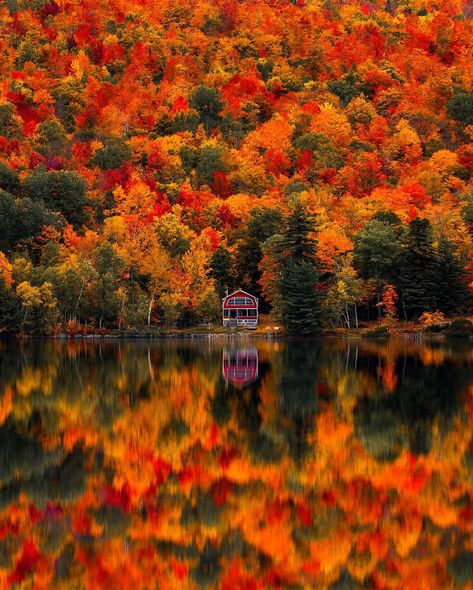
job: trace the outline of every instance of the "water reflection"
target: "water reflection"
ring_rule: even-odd
[[[473,352],[471,348],[401,342],[276,342],[245,340],[222,344],[207,342],[55,342],[0,343],[0,588],[15,586],[37,588],[217,588],[223,590],[281,588],[391,588],[434,589],[471,587],[473,583],[473,435]]]
[[[222,372],[225,381],[238,388],[243,388],[249,385],[258,379],[258,351],[255,346],[238,348],[234,347],[230,348],[226,347],[223,351]]]

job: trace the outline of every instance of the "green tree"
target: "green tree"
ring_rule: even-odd
[[[0,105],[0,136],[2,136],[9,140],[20,137],[22,132],[21,121],[20,117],[17,115],[15,107],[13,104],[7,102]]]
[[[17,172],[13,170],[4,163],[0,161],[0,188],[4,191],[15,194],[17,193],[20,186],[19,177]]]
[[[121,277],[124,267],[123,261],[109,242],[105,242],[95,249],[94,256],[95,269],[97,273],[97,277],[92,286],[95,313],[99,323],[99,328],[102,328],[103,322],[111,322],[116,321],[120,308],[120,299],[118,291]]]
[[[181,257],[189,250],[191,242],[191,233],[188,227],[180,221],[179,217],[173,213],[169,213],[164,215],[156,222],[155,229],[158,240],[163,249],[167,253],[173,258],[177,258]]]
[[[416,218],[409,223],[404,250],[399,261],[399,274],[398,283],[402,307],[405,318],[417,318],[425,311],[432,311],[437,308],[438,300],[440,274],[437,254],[433,245],[431,224],[428,220]]]
[[[190,101],[190,106],[198,112],[200,120],[207,132],[208,133],[220,123],[221,118],[220,113],[223,107],[220,92],[214,88],[201,85],[194,91]]]
[[[473,125],[473,92],[466,92],[462,91],[455,94],[450,100],[447,105],[447,113],[455,120],[466,125]]]
[[[49,119],[39,124],[36,131],[38,144],[37,149],[40,154],[52,156],[62,154],[67,145],[68,139],[65,130],[61,122],[55,118],[53,119]]]
[[[343,106],[347,106],[350,101],[361,94],[362,90],[360,78],[353,68],[347,74],[336,80],[329,81],[327,84],[330,91],[334,94],[339,97],[342,102]]]
[[[438,249],[438,273],[439,279],[437,308],[448,315],[457,312],[471,308],[471,296],[468,291],[465,280],[465,269],[454,252],[451,243],[443,237],[439,242]]]
[[[316,243],[313,234],[315,230],[315,221],[314,216],[308,213],[305,207],[299,199],[286,220],[284,247],[286,251],[286,255],[297,261],[313,261],[316,250]]]
[[[196,170],[196,178],[199,186],[206,184],[210,186],[214,181],[215,172],[228,172],[228,167],[224,162],[222,158],[223,154],[223,148],[220,146],[207,146],[202,148]]]
[[[228,249],[221,245],[219,245],[217,249],[214,251],[210,260],[210,276],[214,279],[217,291],[221,298],[224,296],[227,290],[232,291],[235,286],[235,279],[233,271],[233,259],[232,255]]]
[[[86,197],[86,184],[83,178],[75,172],[69,171],[49,171],[41,170],[28,175],[23,182],[22,189],[24,196],[29,198],[33,201],[41,201],[49,210],[61,212],[67,220],[77,228],[83,225],[87,221],[88,217],[85,208],[91,203]]]
[[[282,314],[287,332],[291,334],[311,334],[319,332],[321,327],[321,316],[319,292],[317,290],[317,285],[319,274],[315,259],[316,243],[312,235],[315,230],[315,221],[313,216],[308,213],[301,201],[297,201],[292,211],[288,217],[283,243],[283,249],[285,260],[282,270],[279,286],[282,306]]]
[[[283,218],[280,211],[264,207],[252,209],[246,228],[246,230],[236,249],[235,256],[236,283],[257,297],[261,296],[261,272],[260,265],[262,258],[262,244],[273,235],[281,231],[283,223]],[[263,303],[262,301],[264,312],[264,300]]]
[[[96,151],[93,158],[93,164],[97,166],[104,171],[118,168],[130,159],[132,152],[129,144],[124,137],[113,137],[103,141],[103,147]]]
[[[294,146],[299,150],[312,152],[313,165],[316,170],[324,168],[338,168],[342,166],[344,161],[341,152],[328,137],[321,133],[305,133],[294,141]]]
[[[376,290],[377,304],[381,299],[381,293],[384,286],[395,281],[401,248],[397,234],[393,225],[381,219],[371,219],[355,237],[354,250],[354,262],[362,278],[370,280]],[[381,315],[381,309],[378,305],[378,314]]]
[[[12,332],[16,330],[18,326],[18,319],[19,303],[13,290],[7,287],[4,278],[0,272],[0,332]]]
[[[317,290],[318,271],[315,263],[306,260],[298,261],[291,258],[286,263],[283,270],[280,285],[283,317],[287,333],[295,335],[306,335],[321,332],[321,316],[319,296]]]

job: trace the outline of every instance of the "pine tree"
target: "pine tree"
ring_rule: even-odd
[[[320,331],[321,323],[319,297],[316,287],[319,275],[315,259],[316,245],[315,239],[309,234],[314,232],[314,218],[306,210],[302,203],[297,202],[291,214],[289,215],[283,241],[283,250],[286,258],[283,267],[279,284],[280,297],[282,304],[282,313],[287,332],[291,334],[312,334]]]
[[[318,292],[316,286],[318,275],[317,268],[314,262],[288,259],[282,273],[280,284],[284,322],[288,333],[296,335],[302,334],[306,335],[319,332],[321,328],[321,316]]]
[[[425,311],[434,311],[437,307],[439,288],[439,267],[437,254],[433,246],[431,226],[429,220],[416,218],[410,222],[407,234],[405,249],[399,261],[399,287],[403,312],[406,319],[417,318]]]
[[[210,275],[215,281],[216,289],[219,295],[223,297],[227,290],[233,290],[235,283],[235,279],[232,270],[233,261],[232,256],[228,249],[222,246],[219,246],[212,255],[210,262]]]
[[[299,200],[295,205],[292,212],[288,217],[286,229],[284,235],[285,236],[284,247],[286,251],[286,255],[298,261],[307,260],[313,260],[316,250],[316,246],[315,239],[310,235],[315,229],[315,220],[313,215],[309,214],[302,203]]]
[[[438,309],[447,314],[450,314],[470,308],[469,295],[464,278],[465,270],[460,261],[453,251],[451,243],[447,240],[443,238],[439,241],[438,252],[438,265],[439,277],[438,304]]]

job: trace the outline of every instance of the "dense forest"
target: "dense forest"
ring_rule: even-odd
[[[434,1],[428,0],[142,0],[5,0],[0,11],[0,331],[46,333],[153,326],[184,327],[220,320],[222,294],[239,286],[260,298],[261,309],[294,333],[358,326],[358,322],[379,318],[416,320],[426,313],[440,317],[468,314],[473,282],[473,3],[469,0]]]

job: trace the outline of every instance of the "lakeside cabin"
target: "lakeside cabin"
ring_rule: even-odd
[[[223,316],[223,325],[229,327],[244,327],[252,329],[256,328],[258,324],[258,298],[240,289],[222,299]]]

